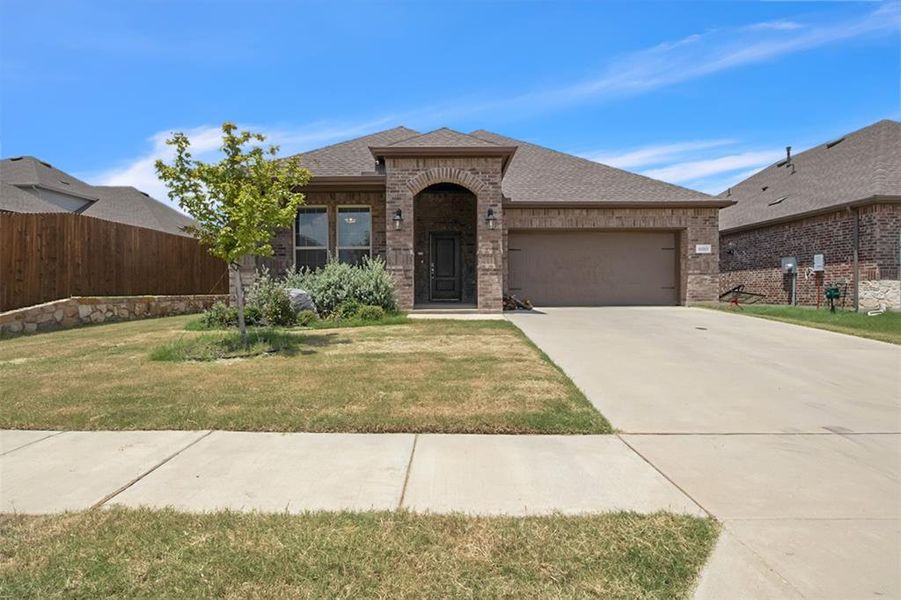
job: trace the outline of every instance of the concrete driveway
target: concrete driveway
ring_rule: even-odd
[[[698,598],[901,598],[901,348],[889,344],[739,315],[692,308],[555,308],[508,316],[564,370],[621,433],[621,439],[724,525],[724,532],[697,589]]]

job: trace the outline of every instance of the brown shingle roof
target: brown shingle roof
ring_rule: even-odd
[[[498,144],[518,146],[502,182],[503,194],[514,202],[556,202],[579,203],[607,202],[628,203],[691,202],[709,202],[715,199],[706,194],[660,181],[550,149],[483,130],[479,130],[469,134]]]
[[[133,187],[127,186],[94,186],[100,199],[84,210],[82,214],[105,220],[118,222],[179,235],[188,235],[183,228],[192,224],[194,220]]]
[[[722,198],[737,201],[735,205],[720,211],[720,230],[727,230],[787,219],[834,208],[876,196],[889,197],[901,197],[901,123],[891,120],[884,120],[793,156],[790,165],[783,160],[764,169],[719,195]]]
[[[525,142],[482,130],[466,134],[445,128],[422,134],[403,127],[399,127],[290,157],[299,161],[318,177],[352,177],[375,173],[375,162],[369,147],[377,149],[424,148],[495,149],[513,155],[502,182],[504,196],[515,202],[625,203],[694,202],[710,202],[718,200],[708,195]]]
[[[324,177],[341,176],[356,176],[373,173],[375,169],[375,161],[369,150],[369,146],[388,145],[420,134],[418,132],[402,126],[368,135],[289,157],[295,160],[312,172],[314,176]]]

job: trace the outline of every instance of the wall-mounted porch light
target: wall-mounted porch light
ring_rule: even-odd
[[[486,219],[486,223],[491,230],[495,229],[497,222],[497,218],[495,215],[493,208],[488,208],[487,213]]]
[[[395,230],[400,230],[401,226],[404,219],[401,209],[398,209],[394,212],[393,219]]]

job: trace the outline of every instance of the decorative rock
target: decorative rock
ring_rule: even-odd
[[[17,333],[23,330],[23,326],[22,322],[18,321],[14,321],[9,323],[7,327],[8,331],[12,333]]]
[[[78,313],[79,317],[83,319],[89,317],[92,312],[92,307],[88,305],[78,305]]]
[[[53,313],[53,317],[55,321],[59,322],[62,321],[64,315],[64,311],[61,307]]]
[[[296,313],[304,310],[311,311],[318,314],[317,308],[310,295],[305,290],[294,288],[290,288],[287,293],[292,307]]]
[[[31,333],[36,331],[37,329],[37,324],[35,323],[25,323],[24,326],[24,331],[27,333]]]

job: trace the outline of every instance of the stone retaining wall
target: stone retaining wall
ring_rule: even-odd
[[[884,309],[892,311],[897,311],[901,310],[901,281],[897,280],[870,280],[860,282],[859,297],[859,304],[860,310],[864,311]]]
[[[84,324],[118,321],[196,313],[205,310],[217,301],[227,301],[228,295],[165,295],[163,296],[119,296],[73,297],[0,313],[0,334],[30,333],[40,331],[69,328]]]

